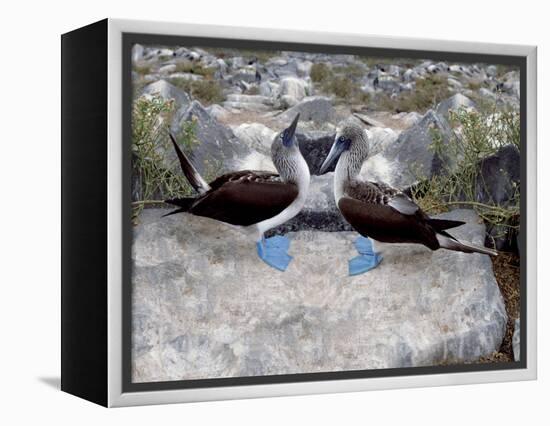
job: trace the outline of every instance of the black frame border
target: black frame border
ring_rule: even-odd
[[[521,369],[527,369],[527,272],[526,268],[527,248],[525,232],[521,232],[519,240],[520,260],[520,329],[521,339],[520,344],[521,360],[516,362],[416,367],[293,374],[199,379],[135,383],[131,382],[131,319],[132,270],[131,261],[132,227],[131,220],[131,108],[132,104],[131,49],[134,44],[169,46],[212,47],[243,49],[296,51],[332,54],[348,54],[366,56],[420,59],[454,62],[514,65],[520,69],[520,139],[521,143],[520,190],[520,229],[527,231],[527,198],[526,183],[527,157],[526,153],[527,135],[526,117],[527,109],[527,57],[506,55],[496,52],[492,54],[479,54],[460,52],[436,51],[390,48],[377,48],[362,46],[348,46],[275,41],[148,34],[142,33],[122,33],[122,162],[122,296],[122,392],[133,392],[194,389],[220,387],[342,380],[388,377],[444,374]]]

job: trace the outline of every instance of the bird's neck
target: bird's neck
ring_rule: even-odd
[[[274,161],[276,167],[280,175],[283,182],[295,184],[298,188],[298,194],[291,204],[278,214],[273,217],[263,221],[255,225],[258,235],[260,239],[266,231],[286,222],[298,214],[303,207],[307,198],[309,188],[310,178],[309,168],[303,156],[298,151],[298,154],[285,159],[284,166],[280,166],[281,163]]]
[[[309,186],[310,178],[309,168],[305,160],[299,151],[297,149],[296,151],[287,156],[279,156],[273,159],[274,164],[279,174],[282,181],[286,183],[292,183],[298,186],[299,193],[307,194]]]
[[[350,151],[346,151],[341,155],[335,168],[334,183],[334,193],[336,204],[343,195],[345,183],[356,178],[360,174],[362,163],[359,159],[355,159]]]

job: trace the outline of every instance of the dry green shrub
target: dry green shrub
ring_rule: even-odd
[[[424,179],[412,189],[412,195],[416,202],[427,212],[433,214],[445,211],[452,207],[460,206],[473,208],[486,223],[503,230],[510,229],[517,230],[519,226],[520,204],[520,187],[512,183],[514,191],[506,205],[500,205],[494,200],[483,202],[478,201],[479,182],[484,183],[480,174],[480,164],[483,159],[496,153],[501,148],[508,145],[513,145],[520,149],[520,120],[518,111],[510,109],[499,112],[495,106],[492,110],[479,112],[463,109],[450,113],[450,122],[461,129],[460,136],[454,134],[447,143],[443,143],[443,139],[437,131],[432,132],[433,142],[431,148],[439,157],[448,159],[442,173],[429,179]]]
[[[312,65],[310,72],[310,76],[312,80],[322,92],[333,95],[349,104],[367,103],[369,98],[367,93],[363,92],[359,84],[354,77],[360,77],[363,72],[360,68],[352,65],[344,67],[339,67],[333,70],[324,63],[317,63]]]
[[[358,59],[365,63],[371,68],[377,67],[382,68],[389,65],[398,64],[405,67],[413,67],[418,64],[422,62],[422,60],[418,59],[405,58],[385,57],[371,57],[359,56]]]
[[[475,92],[479,90],[482,86],[482,82],[476,80],[472,80],[467,83],[467,88]]]
[[[219,48],[205,47],[204,50],[217,57],[226,60],[226,62],[230,62],[231,57],[242,57],[248,62],[256,62],[263,63],[268,62],[271,58],[279,56],[281,52],[273,50],[262,50],[246,49],[224,48]]]
[[[200,64],[186,61],[176,63],[176,72],[187,73],[198,75],[202,76],[208,79],[212,79],[215,73],[215,69],[207,67],[205,67]]]
[[[199,80],[194,80],[182,78],[174,78],[170,80],[172,84],[182,89],[195,99],[199,100],[205,106],[215,103],[223,102],[225,98],[221,84],[216,80],[205,79]]]
[[[142,75],[146,75],[151,73],[153,68],[152,64],[148,63],[137,63],[139,64],[134,64],[133,69],[137,74]]]
[[[345,101],[348,104],[364,104],[368,103],[369,97],[367,93],[363,92],[359,84],[351,79],[341,76],[335,76],[323,82],[322,88],[325,92],[333,94],[338,98]]]
[[[260,94],[260,90],[258,86],[249,86],[243,93],[243,94],[250,95],[258,95]]]
[[[365,69],[357,64],[351,64],[344,66],[340,66],[334,67],[333,72],[338,75],[348,78],[355,79],[360,79],[365,75],[366,71]]]
[[[410,112],[414,111],[422,113],[431,108],[434,108],[438,103],[452,95],[448,87],[447,78],[436,75],[431,75],[425,78],[416,80],[416,86],[414,90],[401,93],[394,97],[383,95],[379,96],[378,101],[379,106],[383,109],[399,112]]]
[[[133,193],[133,220],[135,221],[145,205],[162,203],[162,198],[172,198],[186,195],[191,192],[191,187],[182,175],[174,172],[174,161],[169,165],[167,154],[172,148],[168,135],[168,129],[174,109],[174,104],[172,100],[165,100],[158,96],[153,97],[141,97],[136,99],[133,104],[132,115],[132,172],[135,189]],[[184,149],[190,149],[196,141],[194,122],[184,123],[182,130],[178,135],[178,141]]]
[[[316,63],[311,66],[310,72],[310,76],[311,80],[315,83],[319,83],[323,82],[332,76],[332,71],[328,65],[324,63]]]

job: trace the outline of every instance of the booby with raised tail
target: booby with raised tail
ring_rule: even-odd
[[[441,248],[468,253],[480,253],[495,256],[497,252],[488,248],[475,246],[469,243],[460,241],[445,231],[464,224],[460,221],[434,219],[425,214],[415,202],[401,191],[385,184],[361,180],[359,176],[363,163],[369,157],[369,141],[363,129],[352,119],[347,119],[340,125],[330,151],[321,167],[321,173],[325,173],[333,162],[337,161],[334,177],[334,195],[336,203],[343,216],[361,236],[354,243],[359,255],[349,261],[349,275],[357,275],[374,268],[382,261],[382,255],[373,247],[373,242],[396,243],[412,243],[421,244],[433,250]]]
[[[174,137],[170,135],[184,174],[191,185],[198,193],[197,197],[172,199],[164,202],[180,207],[167,215],[184,212],[213,219],[237,226],[247,234],[254,236],[259,257],[267,264],[284,272],[293,258],[287,253],[290,243],[287,237],[277,236],[265,239],[263,234],[268,230],[274,228],[296,216],[304,205],[308,191],[310,179],[309,169],[299,149],[295,134],[299,117],[299,113],[290,126],[275,136],[271,148],[271,158],[279,174],[263,171],[247,170],[227,173],[208,183],[202,177],[179,147]]]

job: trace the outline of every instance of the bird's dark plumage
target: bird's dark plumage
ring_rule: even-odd
[[[426,246],[433,250],[440,248],[436,233],[442,233],[449,238],[453,238],[443,230],[461,226],[464,222],[457,221],[433,219],[428,216],[408,197],[400,191],[383,184],[371,182],[362,182],[354,180],[344,184],[344,195],[338,202],[338,206],[343,216],[361,235],[372,238],[378,241],[390,243],[418,243]]]
[[[207,217],[234,225],[247,226],[263,221],[278,214],[291,204],[298,195],[298,186],[281,182],[278,175],[273,173],[257,171],[240,171],[233,173],[228,173],[217,178],[209,184],[211,189],[196,198],[185,198],[165,201],[167,203],[181,207],[178,212],[187,212],[199,216]]]
[[[210,183],[206,183],[179,147],[174,137],[170,133],[170,137],[179,160],[183,172],[189,182],[201,195],[194,198],[188,197],[168,200],[164,202],[180,207],[164,216],[185,212],[200,216],[207,217],[234,225],[247,226],[263,221],[280,213],[294,201],[298,194],[298,188],[295,184],[282,182],[278,174],[269,172],[247,170],[229,173],[219,176]]]

